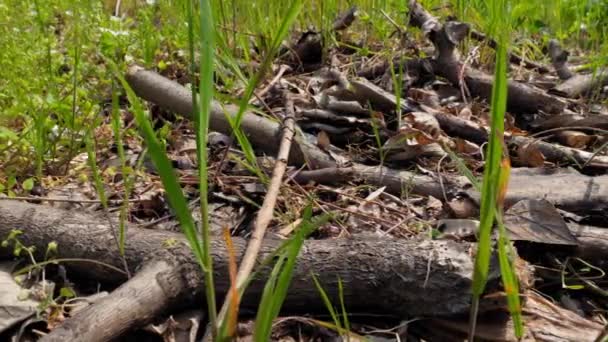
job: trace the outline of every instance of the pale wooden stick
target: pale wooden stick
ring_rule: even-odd
[[[284,121],[284,129],[271,180],[261,208],[258,213],[254,226],[254,229],[250,238],[237,275],[236,286],[239,290],[244,286],[254,267],[258,255],[261,248],[265,232],[272,218],[277,198],[286,168],[290,150],[295,131],[295,116],[292,102],[286,94],[286,115]],[[230,301],[228,297],[230,293],[228,293],[218,316],[217,324],[221,325],[226,315]]]

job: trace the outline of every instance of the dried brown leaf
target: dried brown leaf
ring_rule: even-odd
[[[436,118],[432,115],[428,113],[422,112],[412,112],[405,115],[405,121],[410,124],[414,128],[424,132],[430,135],[433,139],[437,139],[442,132],[439,123]]]
[[[518,158],[521,163],[527,166],[536,167],[542,167],[545,161],[545,157],[539,149],[534,143],[529,143],[518,147],[517,152]]]
[[[317,135],[317,146],[323,150],[327,151],[330,146],[331,142],[328,134],[324,131],[319,131]]]
[[[578,148],[584,148],[591,144],[595,138],[594,136],[590,136],[584,133],[579,131],[574,131],[569,130],[565,131],[557,132],[556,136],[559,142],[564,145],[571,147]]]

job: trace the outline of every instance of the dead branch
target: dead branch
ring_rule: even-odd
[[[292,142],[295,132],[295,115],[293,106],[293,102],[289,99],[289,95],[286,93],[286,116],[284,121],[285,125],[282,137],[271,180],[265,197],[254,224],[254,227],[246,250],[238,271],[236,282],[236,286],[239,290],[245,285],[254,267],[261,248],[265,233],[268,225],[273,217],[274,209],[287,165],[287,161]],[[229,307],[230,300],[227,296],[218,316],[218,322],[222,322]]]
[[[167,109],[190,118],[192,106],[191,92],[180,85],[156,73],[135,66],[130,68],[126,76],[127,80],[137,95],[146,100],[151,101]],[[374,167],[353,163],[352,170],[360,179],[379,186],[387,186],[390,192],[400,194],[405,190],[412,193],[441,198],[443,191],[441,185],[431,176],[421,175],[410,172],[393,170],[385,167]],[[278,123],[248,112],[243,116],[241,127],[254,147],[258,150],[271,155],[276,155],[281,130]],[[289,155],[288,164],[299,166],[306,165],[309,169],[333,168],[338,167],[339,163],[313,143],[303,132],[296,128],[296,133]],[[226,115],[236,115],[237,108],[230,105],[223,106],[214,101],[212,105],[210,124],[211,129],[231,136],[232,130]],[[463,180],[453,180],[457,182],[453,186],[448,179],[446,186],[458,187],[463,184]]]
[[[569,69],[567,65],[567,61],[569,53],[561,48],[561,46],[557,40],[551,39],[548,46],[548,53],[551,60],[553,66],[558,76],[562,80],[566,80],[574,76],[574,73]]]
[[[469,33],[469,25],[458,22],[448,22],[443,25],[433,16],[429,13],[415,0],[409,0],[410,24],[422,29],[428,38],[434,45],[437,53],[436,58],[432,60],[433,69],[436,74],[445,78],[455,85],[460,85],[461,70],[464,70],[464,80],[468,89],[473,96],[479,97],[490,100],[493,83],[493,77],[473,68],[463,66],[455,51],[456,46]],[[508,84],[508,98],[507,102],[508,110],[514,113],[534,113],[541,111],[548,113],[561,113],[565,107],[565,102],[542,91],[522,83],[510,80]]]
[[[166,315],[167,310],[177,303],[177,297],[183,297],[187,283],[179,268],[162,260],[158,260],[145,265],[134,277],[115,290],[109,295],[78,313],[74,318],[66,320],[63,324],[38,341],[42,342],[87,341],[108,341],[113,340],[133,328],[143,326],[156,317]]]
[[[548,73],[550,70],[545,66],[530,60],[524,58],[512,52],[508,52],[510,63],[523,66],[526,68],[536,70],[538,73],[543,74]],[[496,49],[498,43],[493,39],[489,38],[484,34],[480,32],[475,30],[471,30],[471,38],[480,41],[485,41],[491,48]]]
[[[567,60],[570,54],[563,49],[557,40],[552,39],[549,44],[548,52],[554,67],[560,79],[565,81],[550,90],[552,93],[571,98],[576,98],[580,96],[588,96],[591,92],[608,84],[608,70],[604,69],[600,69],[590,74],[577,74],[572,72],[567,65]]]
[[[579,149],[560,145],[529,137],[507,134],[504,141],[518,149],[533,145],[544,157],[547,161],[562,165],[575,164],[579,167],[583,165],[601,168],[608,168],[608,156],[598,155]],[[428,111],[436,117],[440,125],[441,129],[445,131],[448,135],[458,137],[480,144],[487,142],[488,136],[487,130],[477,124],[453,115],[443,113],[434,110]]]

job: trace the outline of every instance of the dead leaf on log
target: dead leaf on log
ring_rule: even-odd
[[[475,154],[479,154],[480,150],[479,146],[473,143],[463,139],[459,138],[455,138],[454,140],[455,146],[455,151],[462,154],[472,155]]]
[[[317,137],[317,146],[323,150],[326,151],[328,150],[330,145],[331,145],[330,139],[328,135],[325,131],[322,130],[318,132]]]
[[[595,136],[591,136],[579,131],[569,130],[564,131],[556,132],[556,137],[560,143],[567,146],[581,149],[585,148],[589,145],[595,140]]]
[[[433,139],[437,139],[442,132],[439,123],[436,118],[432,115],[428,113],[422,112],[413,112],[405,115],[403,120],[414,128],[424,132],[428,134]]]
[[[550,202],[542,200],[524,200],[517,203],[505,213],[504,223],[509,233],[510,240],[526,241],[549,244],[570,245],[575,247],[578,243],[576,239],[571,233],[566,224],[561,216]]]
[[[538,167],[542,167],[545,162],[545,157],[535,144],[533,142],[520,146],[517,150],[518,161],[525,166]]]

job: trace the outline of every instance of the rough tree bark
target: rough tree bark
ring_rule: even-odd
[[[284,305],[289,312],[324,312],[325,308],[310,275],[316,274],[331,299],[338,301],[338,277],[343,281],[345,303],[349,313],[365,312],[404,317],[438,317],[467,312],[470,302],[470,291],[473,263],[470,244],[451,241],[410,241],[368,237],[350,239],[310,240],[306,242],[299,256],[291,286]],[[45,341],[101,341],[119,335],[134,324],[141,325],[176,305],[200,305],[200,298],[204,292],[202,275],[197,263],[193,258],[187,243],[181,234],[146,229],[130,226],[127,230],[125,258],[133,273],[143,267],[145,271],[98,304],[87,308],[49,335]],[[5,238],[14,228],[23,231],[19,239],[25,246],[35,246],[37,251],[44,252],[49,241],[58,242],[58,258],[90,259],[120,268],[123,265],[107,221],[98,215],[12,201],[0,201],[0,237]],[[219,237],[211,242],[215,269],[216,290],[220,299],[229,288],[228,259],[224,241]],[[126,280],[123,275],[98,263],[69,263],[69,268],[78,275],[115,283]],[[241,304],[242,310],[256,310],[270,267],[262,267],[256,279],[249,285]],[[281,241],[266,240],[259,260],[264,260],[272,254]],[[489,291],[497,290],[499,273],[494,265],[490,275]],[[234,237],[237,258],[242,257],[246,241]],[[10,249],[1,248],[0,257],[11,257]]]

